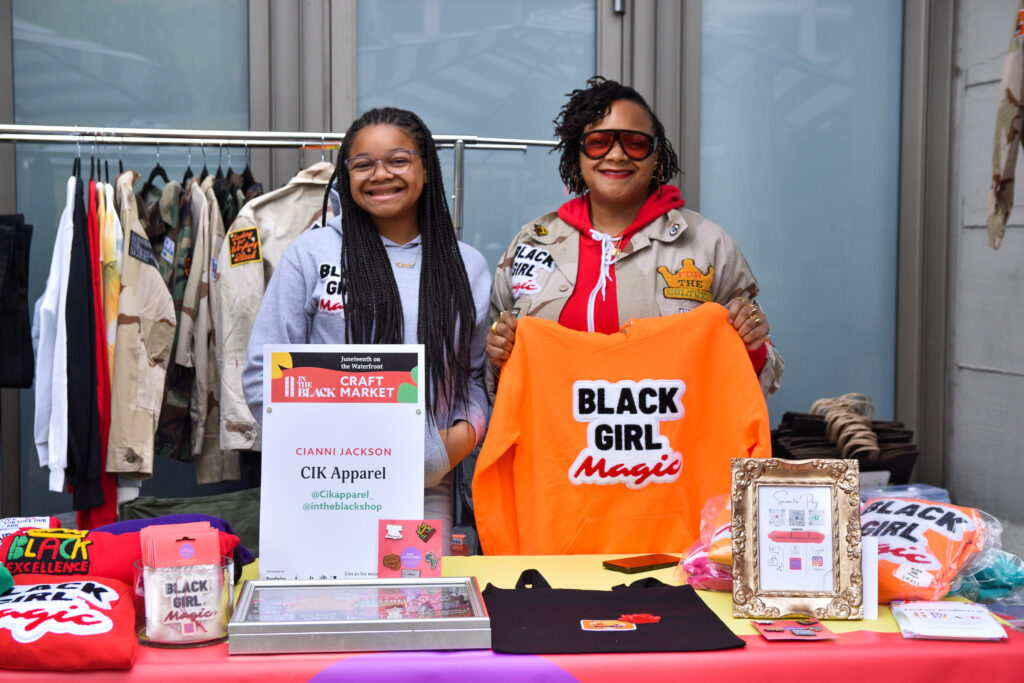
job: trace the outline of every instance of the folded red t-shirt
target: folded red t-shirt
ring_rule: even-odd
[[[0,667],[13,669],[60,670],[131,669],[138,652],[138,642],[135,630],[135,612],[128,585],[115,579],[69,576],[56,580],[51,577],[36,575],[18,575],[14,586],[0,595]]]

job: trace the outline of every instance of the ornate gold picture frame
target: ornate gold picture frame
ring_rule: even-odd
[[[822,619],[863,619],[859,482],[858,461],[835,459],[793,460],[736,458],[732,460],[732,486],[733,616],[750,618],[779,618],[791,615],[807,615]]]

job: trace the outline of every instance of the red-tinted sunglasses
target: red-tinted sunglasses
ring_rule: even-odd
[[[600,159],[607,155],[617,140],[623,152],[631,159],[638,161],[648,158],[656,149],[656,138],[646,133],[638,131],[618,129],[600,129],[586,132],[582,138],[582,153],[592,159]]]

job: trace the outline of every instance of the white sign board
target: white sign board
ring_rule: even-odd
[[[264,396],[260,534],[260,579],[335,579],[376,577],[378,519],[423,519],[424,403],[423,345],[266,345],[264,352]]]

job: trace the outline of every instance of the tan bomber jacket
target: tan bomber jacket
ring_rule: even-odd
[[[212,276],[218,300],[216,304],[215,335],[220,366],[220,445],[222,449],[261,449],[261,426],[251,414],[244,397],[242,375],[246,360],[249,337],[267,285],[288,246],[294,238],[320,221],[325,190],[335,166],[328,162],[319,162],[299,172],[286,186],[252,200],[243,207],[229,228],[217,258],[216,269]]]
[[[653,317],[690,311],[702,303],[712,301],[725,305],[737,295],[755,301],[760,288],[738,246],[721,227],[697,213],[686,209],[672,209],[636,233],[616,259],[614,271],[616,291],[620,326],[631,319]],[[495,321],[502,310],[510,311],[518,318],[528,315],[557,321],[575,286],[579,256],[580,232],[551,212],[523,226],[501,258],[495,275],[491,298],[490,317]],[[778,389],[785,361],[769,342],[767,359],[759,374],[762,390],[766,396]]]

